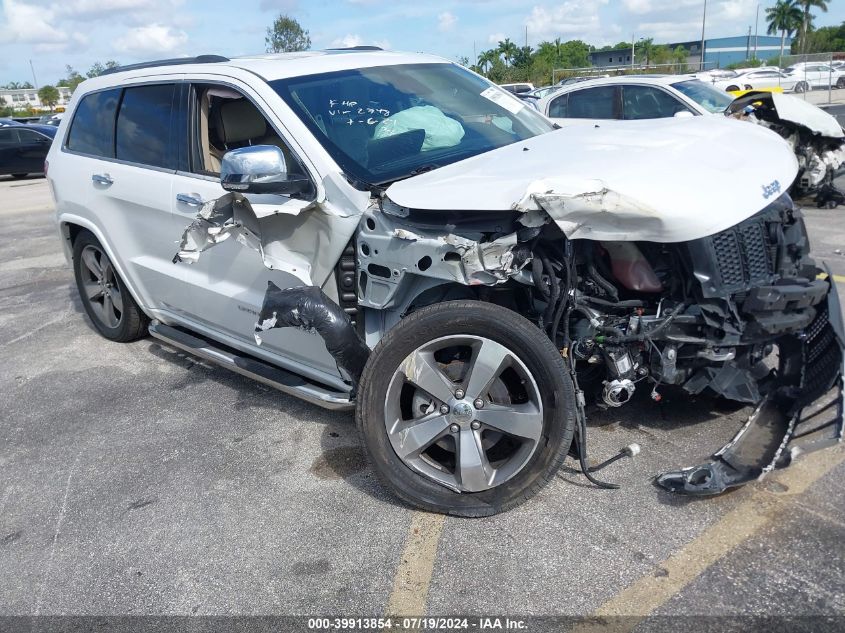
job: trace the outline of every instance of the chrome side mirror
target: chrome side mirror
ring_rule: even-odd
[[[296,195],[306,192],[311,188],[311,182],[305,175],[289,173],[284,154],[279,147],[272,145],[256,145],[231,150],[225,153],[221,162],[220,181],[223,188],[228,191],[243,193]]]

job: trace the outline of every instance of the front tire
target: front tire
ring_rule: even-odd
[[[472,301],[455,301],[428,306],[403,319],[378,343],[363,371],[355,415],[374,469],[386,487],[406,503],[428,511],[468,517],[488,516],[513,508],[530,498],[554,476],[567,455],[575,429],[576,409],[573,385],[559,351],[537,327],[519,314],[494,304]]]
[[[107,339],[118,342],[130,342],[146,336],[148,320],[132,297],[98,240],[89,231],[82,231],[76,238],[73,245],[73,264],[75,277],[82,304],[88,316],[99,333]]]
[[[805,92],[809,89],[809,85],[805,82],[799,82],[795,87],[795,92],[800,94]]]

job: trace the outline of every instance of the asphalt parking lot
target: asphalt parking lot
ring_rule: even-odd
[[[591,414],[593,456],[607,456],[634,441],[644,452],[603,472],[605,478],[624,484],[621,490],[596,490],[569,466],[536,498],[512,512],[486,519],[466,520],[429,515],[402,507],[383,491],[367,464],[350,414],[324,411],[221,369],[203,364],[146,339],[125,346],[100,339],[85,318],[53,226],[48,188],[43,178],[13,181],[0,177],[0,359],[0,615],[109,614],[556,615],[841,615],[845,609],[845,493],[845,449],[841,446],[814,454],[763,481],[717,498],[689,501],[655,489],[650,478],[663,470],[698,463],[736,433],[748,410],[726,410],[710,399],[668,396],[658,406],[644,393],[626,408]],[[816,256],[845,279],[845,209],[806,211]],[[623,630],[643,624],[626,619]]]

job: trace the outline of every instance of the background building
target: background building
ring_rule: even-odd
[[[34,109],[48,109],[39,99],[37,90],[33,88],[25,89],[6,89],[4,88],[0,90],[0,105],[12,107],[16,110],[25,110],[30,107]],[[69,88],[63,87],[57,87],[59,94],[58,106],[65,107],[70,100],[71,96],[71,92]]]
[[[746,35],[733,37],[705,39],[704,61],[706,69],[720,68],[737,63],[741,63],[756,56],[757,59],[765,61],[779,57],[781,40],[779,36],[758,35]],[[632,48],[628,47],[609,51],[593,52],[588,55],[592,66],[602,68],[617,68],[631,65]],[[701,59],[701,40],[665,44],[671,51],[680,45],[687,51],[687,66],[698,69]],[[784,54],[789,56],[792,39],[787,37],[784,46]]]

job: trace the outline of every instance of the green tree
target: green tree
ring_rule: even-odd
[[[89,78],[100,76],[104,72],[109,69],[113,69],[119,66],[118,62],[113,60],[109,60],[103,64],[98,61],[95,62],[87,72],[86,75]]]
[[[765,16],[767,23],[767,33],[773,35],[780,31],[781,35],[780,58],[783,57],[786,36],[791,36],[803,23],[803,16],[802,11],[795,0],[778,0],[774,7],[767,8],[765,12]]]
[[[28,82],[23,82],[20,86],[21,89],[33,89],[34,87],[31,83],[27,81]]]
[[[265,37],[266,51],[270,53],[303,51],[309,49],[311,45],[309,30],[304,30],[297,20],[284,14],[278,14],[271,27],[267,28]]]
[[[6,89],[13,90],[20,89],[22,86],[20,82],[17,82],[13,81],[11,82],[10,82],[4,86]]]
[[[54,86],[50,85],[43,85],[38,91],[38,96],[42,104],[46,105],[52,110],[58,103],[60,97],[58,89]]]
[[[478,65],[482,68],[485,73],[489,73],[495,61],[499,59],[499,53],[494,49],[481,52],[478,58]]]
[[[517,45],[508,38],[504,39],[506,40],[498,42],[497,52],[503,56],[506,65],[511,65],[513,58],[517,53],[518,49]]]
[[[58,83],[58,85],[63,85],[69,88],[73,92],[80,83],[86,79],[70,65],[66,65],[65,69],[66,77],[65,79]]]
[[[810,10],[813,8],[817,8],[823,12],[827,12],[828,8],[827,4],[827,0],[798,0],[799,5],[803,11],[803,15],[801,29],[801,37],[802,53],[806,53],[806,46],[807,36],[811,28],[812,15]]]

